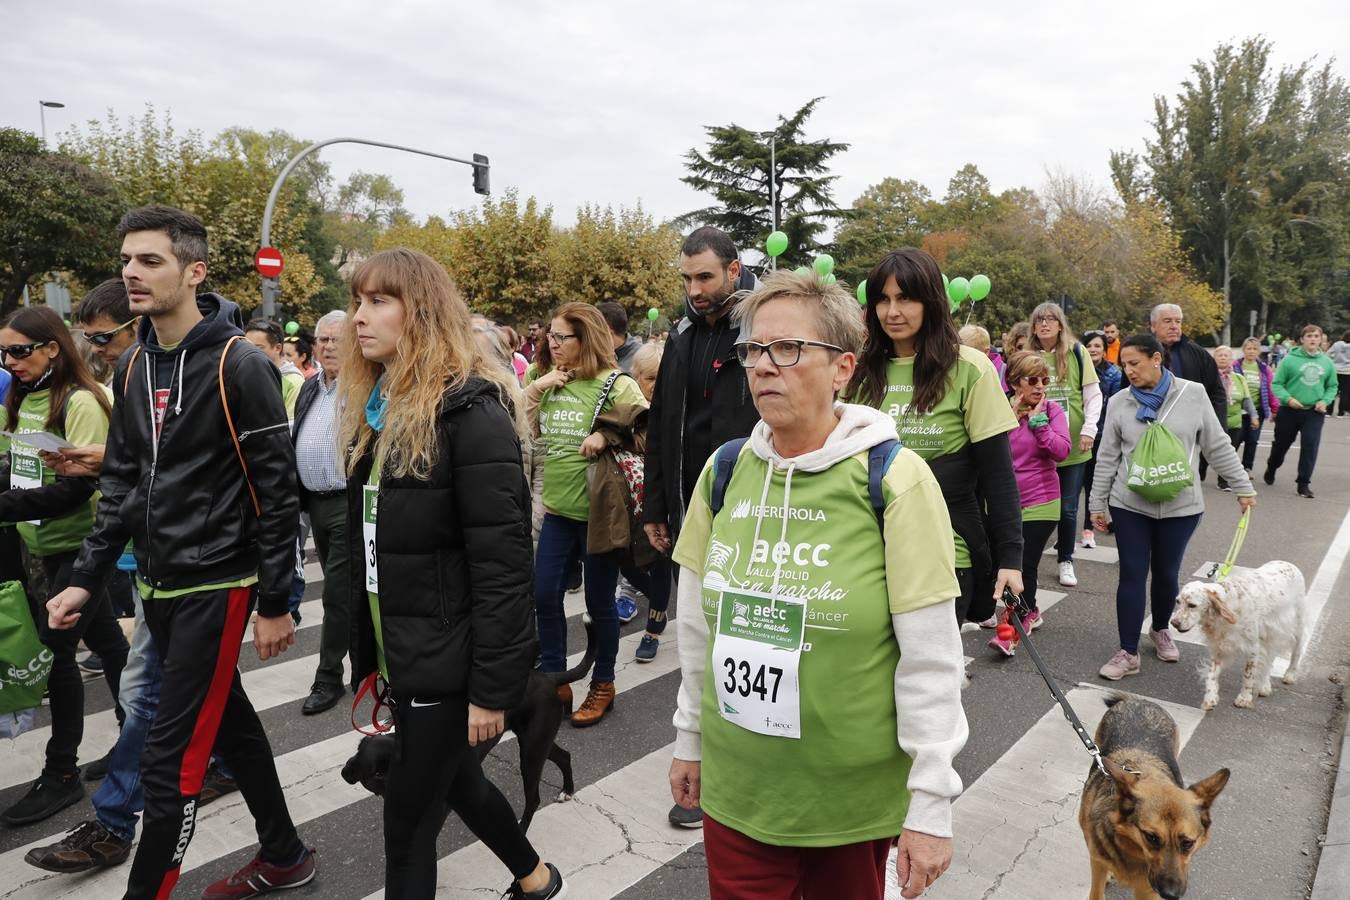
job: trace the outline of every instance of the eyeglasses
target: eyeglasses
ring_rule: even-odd
[[[25,359],[31,356],[36,349],[47,346],[52,341],[37,341],[29,344],[7,345],[0,345],[0,357],[6,358]]]
[[[1053,379],[1049,376],[1024,376],[1021,380],[1025,382],[1028,386],[1035,387],[1043,385],[1049,387]]]
[[[336,345],[339,341],[339,337],[331,336],[325,336],[323,337],[319,337],[315,339],[314,343],[318,345]]]
[[[562,344],[569,339],[576,339],[578,335],[574,334],[553,332],[546,332],[546,337],[550,342]]]
[[[775,367],[784,368],[794,366],[800,361],[803,347],[813,346],[843,353],[843,348],[831,344],[805,339],[779,339],[766,344],[750,341],[736,343],[735,348],[737,357],[742,367],[751,368],[757,365],[764,353],[768,353],[771,362]]]
[[[136,316],[116,328],[108,331],[96,333],[83,333],[84,339],[91,344],[100,347],[105,346],[111,342],[117,333],[138,322],[140,316]]]
[[[1058,317],[1048,314],[1046,315],[1039,316],[1034,319],[1034,324],[1053,323],[1058,323],[1059,321]]]

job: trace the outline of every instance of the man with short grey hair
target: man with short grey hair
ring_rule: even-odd
[[[1163,346],[1165,365],[1172,374],[1183,379],[1199,383],[1208,395],[1218,420],[1226,429],[1227,413],[1227,397],[1217,365],[1210,353],[1193,342],[1183,332],[1183,311],[1177,304],[1163,303],[1153,307],[1150,313],[1150,330]]]
[[[302,507],[308,514],[324,577],[322,601],[324,616],[318,666],[311,692],[302,705],[303,715],[322,713],[336,705],[344,693],[343,659],[350,644],[350,599],[346,512],[345,476],[337,446],[339,419],[337,382],[341,364],[341,343],[346,325],[346,314],[336,309],[322,316],[316,326],[315,359],[322,369],[321,374],[306,381],[297,398],[293,432]]]

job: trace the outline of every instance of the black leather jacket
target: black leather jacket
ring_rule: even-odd
[[[268,618],[288,613],[299,519],[294,456],[276,368],[263,353],[243,340],[235,341],[221,365],[227,340],[243,333],[239,307],[215,293],[196,298],[204,317],[172,351],[160,347],[148,316],[140,321],[139,346],[121,357],[113,379],[114,407],[99,485],[102,492],[93,533],[85,540],[71,575],[71,585],[93,590],[103,582],[130,539],[134,546],[139,576],[156,589],[174,590],[258,576],[258,611]],[[228,426],[221,383],[243,457],[244,471]],[[156,441],[156,404],[163,408],[159,437]]]

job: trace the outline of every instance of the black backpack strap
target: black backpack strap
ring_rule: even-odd
[[[727,488],[739,455],[748,438],[742,437],[727,442],[719,447],[714,453],[713,479],[710,506],[714,516],[719,512],[723,505]]]
[[[869,497],[884,541],[885,537],[884,518],[886,505],[883,488],[884,478],[901,445],[897,439],[888,439],[877,444],[870,449],[868,456],[868,483]]]

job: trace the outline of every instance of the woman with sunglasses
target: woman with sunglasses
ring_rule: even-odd
[[[615,665],[620,631],[615,596],[620,562],[618,553],[589,553],[587,524],[593,512],[589,507],[587,469],[589,462],[607,449],[606,438],[593,430],[596,418],[617,405],[649,406],[636,381],[618,370],[612,339],[603,315],[590,303],[568,303],[555,313],[546,336],[554,368],[532,382],[532,390],[541,392],[535,422],[545,452],[542,495],[544,511],[535,560],[535,594],[542,672],[561,672],[566,668],[567,626],[564,611],[565,580],[575,562],[584,556],[584,598],[598,638],[595,666],[587,696],[570,720],[576,728],[597,723],[613,705]],[[647,579],[635,570],[630,578],[638,589],[649,596]],[[571,707],[571,688],[565,685],[558,690],[565,705]]]
[[[903,248],[886,255],[867,278],[866,342],[846,393],[855,402],[882,409],[896,421],[900,443],[925,458],[942,488],[955,534],[956,572],[962,595],[955,601],[958,621],[979,621],[992,626],[996,600],[1007,586],[1019,594],[1022,589],[1021,518],[1008,436],[1017,426],[993,366],[983,352],[960,344],[936,261],[921,249]]]
[[[1047,395],[1067,410],[1069,418],[1071,445],[1070,455],[1058,464],[1062,505],[1057,544],[1058,580],[1061,585],[1072,587],[1078,584],[1073,562],[1077,533],[1078,495],[1083,491],[1086,466],[1095,444],[1103,401],[1097,374],[1081,344],[1075,341],[1062,307],[1048,302],[1036,306],[1031,316],[1032,336],[1028,349],[1044,354],[1053,381]]]
[[[1046,393],[1051,381],[1048,366],[1039,354],[1023,351],[1012,355],[1005,370],[1007,381],[1013,392],[1011,404],[1019,425],[1009,437],[1021,505],[1023,549],[1022,563],[1023,597],[1030,611],[1021,621],[1025,631],[1041,625],[1037,599],[1039,561],[1050,535],[1057,529],[1061,502],[1056,464],[1070,453],[1070,441],[1066,414],[1059,404],[1047,398]],[[1007,640],[996,635],[989,642],[989,646],[1007,656],[1013,656],[1017,640]],[[1013,610],[1005,608],[1004,622]]]
[[[48,307],[32,307],[16,311],[0,329],[0,355],[15,380],[5,404],[5,430],[17,434],[48,432],[78,446],[106,443],[112,404],[110,391],[95,380],[77,352],[72,336],[58,315]],[[0,815],[0,819],[12,827],[40,821],[85,797],[76,763],[84,725],[84,685],[74,657],[81,640],[102,659],[105,679],[115,701],[129,646],[113,615],[106,592],[92,598],[72,629],[50,631],[44,597],[29,596],[30,611],[42,642],[53,652],[49,684],[52,730],[41,775],[24,796]],[[9,490],[0,493],[0,521],[19,523],[17,529],[30,554],[41,562],[52,596],[69,587],[71,567],[84,538],[92,531],[98,498],[96,478],[61,478],[42,462],[35,447],[16,439],[9,442],[11,469]],[[22,572],[5,572],[4,579],[22,579]],[[122,710],[114,704],[120,722]]]
[[[306,380],[310,379],[319,373],[319,368],[314,364],[313,357],[314,336],[305,329],[301,329],[296,335],[288,335],[283,341],[282,354],[284,359],[294,365]]]

